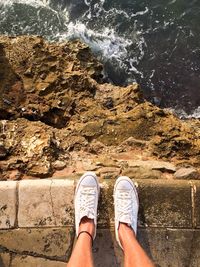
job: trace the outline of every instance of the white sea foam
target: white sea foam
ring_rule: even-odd
[[[176,114],[179,118],[184,119],[192,119],[192,118],[196,119],[200,119],[200,106],[198,107],[190,114],[189,114],[182,109],[171,109],[173,108],[169,109],[169,110]]]
[[[11,5],[15,3],[22,4],[30,5],[35,6],[47,6],[45,7],[49,6],[50,2],[49,0],[10,0],[4,1],[6,0],[0,0],[0,4],[9,5]]]
[[[195,109],[191,115],[188,115],[188,118],[193,118],[200,119],[200,105],[199,107]]]
[[[66,34],[65,35],[61,34],[60,38],[68,39],[75,38],[79,38],[92,47],[93,51],[97,53],[101,53],[103,57],[108,58],[114,58],[120,60],[123,58],[126,58],[128,51],[127,52],[127,47],[131,45],[132,41],[128,39],[118,36],[114,29],[110,29],[106,27],[104,28],[100,31],[95,31],[91,29],[87,28],[88,27],[84,24],[80,22],[75,22],[77,23],[70,22],[68,25],[68,30]]]

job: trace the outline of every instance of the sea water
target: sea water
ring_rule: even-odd
[[[174,109],[180,117],[193,117],[200,118],[200,0],[194,0],[111,0],[0,0],[0,34],[16,35],[29,34],[40,35],[51,41],[61,41],[75,38],[79,38],[90,46],[100,61],[104,64],[106,80],[118,85],[127,85],[136,81],[141,84],[146,99],[161,107]]]

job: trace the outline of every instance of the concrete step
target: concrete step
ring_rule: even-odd
[[[75,240],[74,224],[73,194],[77,180],[68,178],[66,179],[53,179],[14,181],[10,181],[0,182],[0,267],[33,267],[57,267],[65,266],[68,260]],[[200,266],[200,182],[196,180],[192,181],[180,180],[156,180],[143,179],[135,181],[138,187],[140,202],[140,207],[138,225],[138,238],[140,242],[157,266],[166,267],[196,267]],[[113,187],[115,180],[109,179],[101,182],[101,193],[99,205],[98,228],[97,237],[94,243],[94,252],[95,266],[123,266],[123,258],[122,251],[115,242],[114,229],[113,196]]]

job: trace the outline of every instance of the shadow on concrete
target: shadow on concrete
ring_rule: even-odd
[[[138,231],[137,235],[137,239],[142,247],[151,259],[153,260],[153,258],[150,246],[151,242],[152,244],[152,239],[151,241],[148,233],[146,229],[144,228],[139,228]],[[155,266],[157,267],[161,267],[160,265],[156,264]]]
[[[120,249],[115,239],[114,230],[110,231],[109,229],[99,229],[98,231],[97,229],[97,234],[94,245],[93,250],[93,254],[95,267],[118,267],[122,266],[123,258],[123,254],[121,248]]]

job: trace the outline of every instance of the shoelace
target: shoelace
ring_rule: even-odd
[[[122,190],[124,191],[119,191],[118,194],[117,199],[117,203],[116,203],[118,207],[119,215],[118,213],[119,217],[120,217],[124,215],[128,216],[132,222],[132,202],[131,193],[130,191],[126,191]]]
[[[95,211],[94,212],[95,197],[96,193],[94,188],[92,187],[86,187],[81,190],[80,200],[79,204],[80,206],[80,212],[84,212],[88,213],[88,212],[92,214],[93,216]]]

